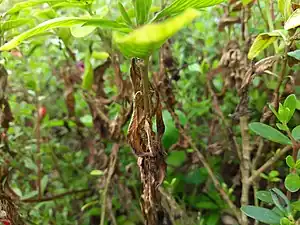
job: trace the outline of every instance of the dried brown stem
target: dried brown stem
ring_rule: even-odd
[[[36,203],[50,201],[56,200],[62,198],[66,196],[71,195],[82,193],[88,192],[91,190],[89,189],[84,189],[80,190],[76,190],[70,191],[60,194],[49,197],[45,197],[40,199],[41,198],[35,199],[32,198],[26,199],[21,200],[22,203]]]

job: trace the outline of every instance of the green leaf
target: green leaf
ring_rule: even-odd
[[[85,66],[84,71],[82,84],[82,88],[88,90],[89,90],[93,87],[92,86],[94,79],[94,75],[92,66],[90,60],[91,55],[90,54],[89,49],[86,54],[84,66]]]
[[[278,8],[284,19],[286,21],[291,14],[292,11],[291,0],[278,0]]]
[[[281,204],[286,208],[288,214],[291,213],[291,208],[290,201],[282,191],[277,188],[272,188],[271,191],[275,193],[276,193],[277,196],[280,197]]]
[[[280,132],[270,126],[267,125],[262,123],[256,122],[254,122],[249,124],[249,128],[258,135],[259,135],[267,139],[277,143],[283,144],[290,145],[291,143],[290,139]]]
[[[61,2],[61,0],[27,0],[29,1],[25,1],[17,3],[5,13],[8,14],[13,14],[18,12],[23,9],[27,8],[32,7],[46,3],[50,3]]]
[[[300,26],[300,8],[299,8],[295,10],[289,18],[285,24],[284,28],[285,30],[289,30],[297,27]]]
[[[276,117],[279,121],[279,116],[277,111],[275,109],[273,105],[270,104],[268,105],[270,109]]]
[[[260,207],[252,206],[245,206],[241,207],[241,209],[246,215],[261,222],[269,224],[279,224],[280,222],[281,217],[279,215],[272,211],[272,210]]]
[[[105,173],[101,170],[94,170],[90,172],[90,175],[97,176],[101,176]]]
[[[262,201],[268,203],[272,204],[273,202],[271,194],[269,191],[257,191],[256,195],[256,199],[257,198]]]
[[[285,187],[291,192],[295,192],[299,190],[300,188],[300,178],[298,174],[291,173],[286,177],[285,182]]]
[[[284,124],[287,124],[289,117],[290,113],[290,109],[285,107],[280,103],[279,102],[279,106],[278,113],[280,122]]]
[[[289,167],[290,168],[294,168],[295,166],[295,162],[292,156],[291,157],[290,155],[286,157],[286,163]]]
[[[242,0],[242,4],[245,6],[247,5],[252,1],[250,0]]]
[[[106,52],[99,52],[93,51],[92,53],[92,57],[99,60],[104,60],[108,58],[109,56],[110,55]]]
[[[173,18],[167,20],[163,22],[155,24],[149,24],[135,30],[127,35],[124,35],[120,33],[114,33],[114,40],[117,45],[124,56],[129,57],[134,57],[145,58],[149,56],[155,50],[160,48],[166,40],[172,36],[181,29],[185,26],[193,21],[199,14],[198,10],[188,9],[183,13]]]
[[[189,8],[199,9],[219,4],[225,1],[226,0],[174,0],[170,5],[164,8],[161,12],[157,13],[154,19],[152,20],[157,20],[165,16],[172,16],[176,14],[178,14],[184,11]]]
[[[116,22],[108,20],[106,20],[96,17],[60,17],[62,18],[57,18],[46,21],[31,29],[17,36],[7,43],[0,47],[0,51],[7,51],[14,48],[18,45],[23,41],[31,37],[42,33],[48,30],[61,27],[72,27],[76,25],[93,26],[99,26],[103,28],[117,29],[124,29],[128,28],[126,25],[120,24]]]
[[[135,0],[135,12],[137,25],[141,25],[145,24],[148,20],[149,15],[149,11],[151,7],[152,3],[152,0]]]
[[[295,94],[292,94],[290,95],[285,99],[283,107],[284,106],[286,109],[287,107],[290,111],[288,115],[287,122],[291,119],[294,114],[296,108],[297,100]]]
[[[171,152],[170,152],[168,157],[167,160],[166,159],[168,165],[172,165],[173,166],[178,167],[182,165],[186,159],[186,155],[184,151],[173,151]]]
[[[86,36],[92,33],[96,28],[95,26],[87,26],[78,25],[71,27],[71,32],[72,36],[76,37],[77,38],[85,37]]]
[[[266,48],[276,40],[280,36],[285,38],[285,35],[283,30],[274,30],[274,31],[267,33],[263,33],[258,35],[254,41],[250,49],[248,54],[248,58],[252,60],[254,58],[263,50]]]
[[[118,5],[119,10],[121,13],[123,19],[126,23],[127,25],[131,26],[133,25],[131,20],[127,12],[121,2],[119,2]]]
[[[17,19],[15,20],[9,20],[2,23],[2,25],[0,22],[0,31],[7,31],[24,25],[29,23],[33,21],[32,19]]]
[[[296,50],[294,51],[286,53],[289,55],[289,56],[294,58],[298,60],[299,62],[300,60],[300,50]]]
[[[296,126],[292,131],[292,135],[295,140],[300,140],[300,125]]]
[[[297,201],[293,202],[292,201],[291,205],[293,209],[293,210],[300,211],[300,200]]]
[[[289,130],[288,126],[286,124],[276,123],[276,125],[280,130],[287,131]]]

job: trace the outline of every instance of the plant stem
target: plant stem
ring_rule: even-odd
[[[147,117],[145,118],[149,118],[151,111],[150,105],[149,102],[149,84],[148,71],[149,61],[149,57],[148,57],[144,59],[144,63],[142,69],[142,79],[143,89],[144,107],[144,115]]]

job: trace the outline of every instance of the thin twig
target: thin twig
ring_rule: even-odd
[[[41,202],[52,201],[57,199],[62,198],[69,195],[79,194],[80,193],[88,192],[91,190],[89,189],[81,189],[83,190],[79,190],[69,191],[64,193],[49,197],[45,197],[40,199],[38,198],[39,199],[34,199],[32,198],[20,200],[23,203],[37,203]]]
[[[287,152],[291,150],[292,148],[292,146],[288,145],[289,146],[285,146],[280,152],[276,154],[271,158],[263,165],[257,170],[256,170],[248,180],[249,183],[253,183],[256,178],[262,173],[276,162]]]
[[[117,158],[118,153],[120,145],[117,143],[115,143],[112,147],[112,149],[110,157],[110,161],[107,178],[106,179],[105,186],[103,192],[101,196],[101,206],[102,204],[101,211],[101,216],[100,225],[104,225],[105,221],[105,214],[106,208],[107,194],[110,183],[115,170],[115,169]]]

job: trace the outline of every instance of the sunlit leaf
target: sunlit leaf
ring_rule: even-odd
[[[267,139],[277,143],[283,144],[290,145],[291,143],[290,139],[280,132],[272,127],[262,123],[256,122],[254,122],[249,124],[249,129],[256,133],[257,134]]]
[[[288,19],[286,23],[285,24],[284,28],[285,30],[289,30],[297,27],[300,26],[300,8],[299,8],[297,9],[296,9]]]
[[[98,26],[104,28],[114,29],[119,30],[117,29],[127,28],[127,26],[123,24],[120,24],[116,22],[95,17],[60,17],[62,18],[57,18],[46,21],[31,29],[17,36],[10,41],[0,47],[0,51],[6,51],[16,47],[18,45],[23,41],[31,37],[42,33],[48,30],[61,27],[72,27],[76,25],[93,26]]]
[[[189,8],[199,9],[219,4],[225,1],[226,0],[174,0],[170,5],[166,7],[160,12],[155,16],[154,20],[157,20],[165,16],[169,16],[180,13],[184,11]]]
[[[290,156],[290,155],[286,157],[286,163],[290,168],[294,168],[295,164],[295,162],[292,156]]]
[[[283,105],[284,107],[289,109],[289,113],[287,118],[287,122],[291,119],[294,114],[296,107],[297,100],[295,94],[292,94],[288,96],[285,100]]]
[[[278,0],[278,8],[284,19],[285,20],[287,20],[290,15],[291,15],[292,9],[291,4],[291,0]]]
[[[298,174],[291,173],[286,177],[285,182],[285,187],[291,192],[295,192],[299,190],[300,188],[300,178]]]
[[[46,3],[57,3],[62,1],[60,0],[27,0],[29,1],[25,1],[17,3],[5,13],[7,14],[11,14],[16,13],[23,9],[27,8],[32,7]]]
[[[91,175],[96,176],[100,176],[104,174],[105,173],[101,170],[94,170],[90,172]]]
[[[77,38],[85,37],[86,36],[92,33],[96,28],[95,26],[88,26],[76,25],[71,28],[71,32],[72,36],[76,37]]]
[[[279,215],[272,211],[272,210],[260,207],[252,206],[245,206],[241,207],[241,209],[246,215],[258,221],[268,224],[279,224],[280,222],[281,217]]]
[[[132,26],[132,22],[127,12],[121,2],[119,2],[118,5],[119,11],[120,11],[123,18],[127,25]]]
[[[152,1],[152,0],[135,0],[135,13],[138,26],[139,25],[143,25],[146,21],[147,23],[150,7],[151,9]]]
[[[283,30],[274,30],[276,31],[271,31],[273,32],[259,34],[254,41],[250,49],[248,54],[248,58],[251,59],[255,58],[257,55],[271,44],[279,37],[281,36],[282,37],[285,39],[285,34]]]
[[[3,30],[1,31],[6,31],[22,26],[31,22],[33,22],[33,20],[31,19],[18,19],[14,20],[9,20],[2,23],[2,25],[0,22],[0,31]]]
[[[155,24],[149,24],[135,30],[127,35],[124,35],[120,33],[114,33],[114,39],[120,50],[125,56],[130,57],[135,57],[144,58],[148,56],[155,50],[159,48],[166,40],[172,36],[186,25],[192,22],[199,14],[198,10],[188,9],[183,13],[173,18],[167,20],[163,22]]]
[[[92,57],[99,60],[104,60],[108,58],[109,56],[110,55],[106,52],[99,52],[93,51],[92,53]]]

